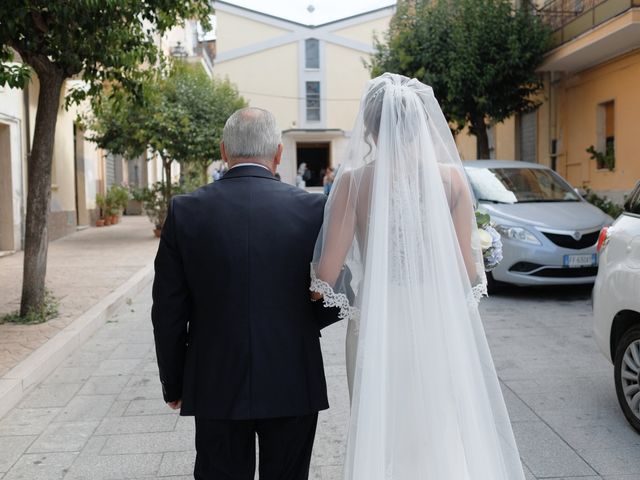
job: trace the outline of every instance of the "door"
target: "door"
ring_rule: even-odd
[[[330,166],[330,142],[298,142],[296,146],[297,154],[297,164],[298,170],[304,162],[308,170],[305,180],[307,187],[313,187],[322,186],[323,178],[327,168]]]

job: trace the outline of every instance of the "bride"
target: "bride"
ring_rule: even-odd
[[[473,200],[451,132],[431,88],[414,79],[387,73],[370,81],[363,96],[348,155],[338,171],[328,202],[311,269],[312,298],[329,307],[339,307],[341,318],[348,319],[347,344],[347,372],[352,405],[344,475],[345,480],[524,480],[524,475],[501,391],[476,304],[487,288],[475,220]]]

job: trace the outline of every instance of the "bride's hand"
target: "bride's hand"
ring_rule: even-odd
[[[311,300],[313,301],[317,301],[323,298],[323,296],[322,294],[318,292],[312,291],[310,295]]]

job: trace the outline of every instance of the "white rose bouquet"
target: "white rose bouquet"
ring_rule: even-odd
[[[488,272],[495,268],[503,259],[502,250],[502,244],[500,235],[494,227],[491,221],[490,215],[477,209],[476,214],[476,219],[480,241],[484,259],[485,269]]]

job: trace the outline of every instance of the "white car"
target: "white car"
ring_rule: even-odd
[[[602,230],[598,243],[598,249],[600,253],[600,265],[593,293],[594,323],[595,338],[603,354],[613,363],[617,396],[624,414],[631,425],[640,433],[640,181],[625,203],[625,212],[609,227]]]

